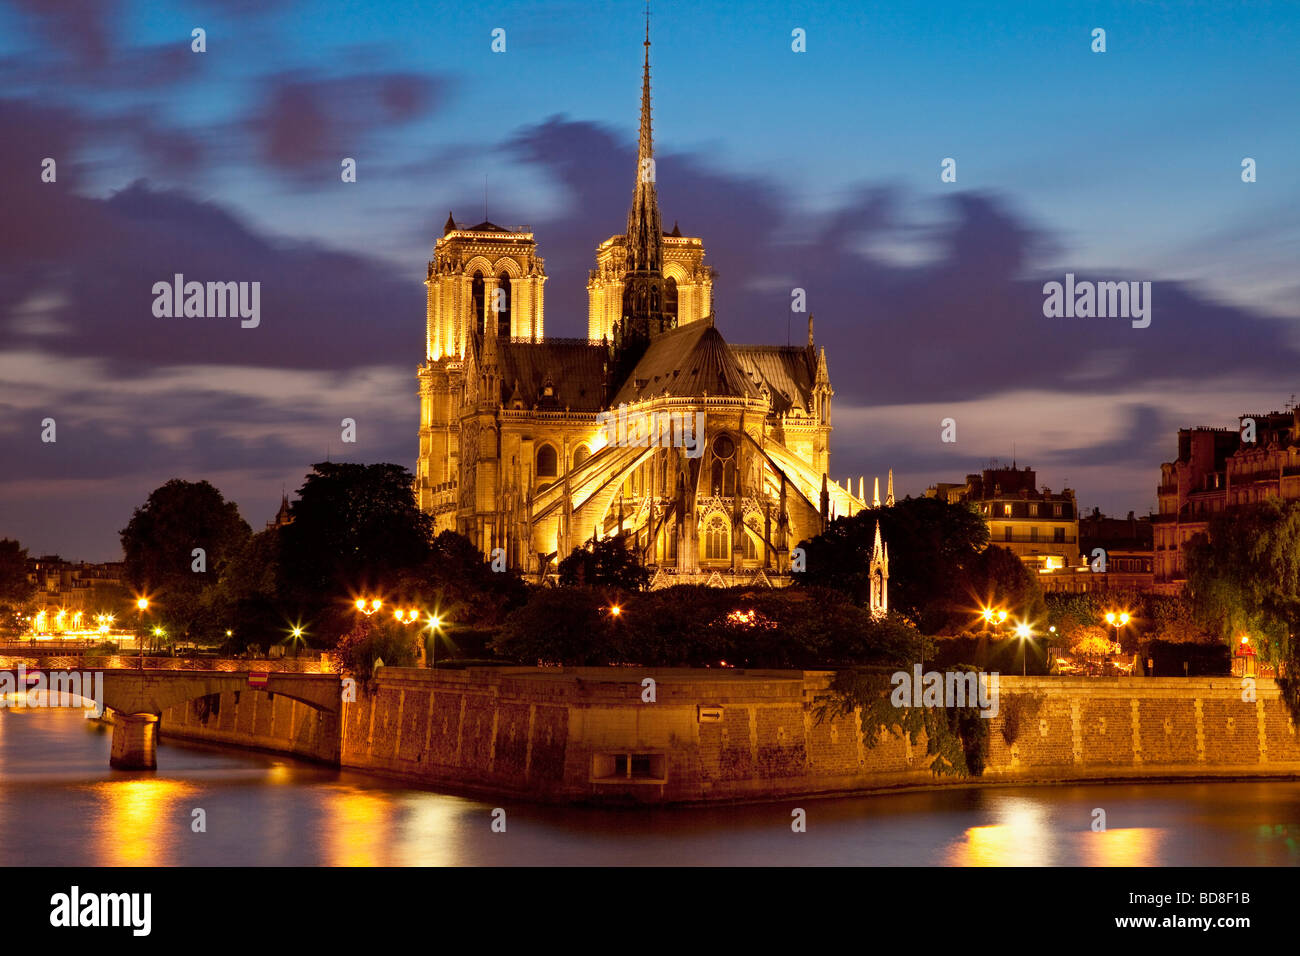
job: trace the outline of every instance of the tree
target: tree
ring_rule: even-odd
[[[226,501],[218,490],[206,481],[194,482],[173,479],[152,492],[144,505],[135,510],[128,525],[120,533],[124,554],[125,577],[129,585],[149,599],[150,627],[161,627],[170,639],[216,636],[224,615],[218,583],[249,538],[250,529],[233,502]]]
[[[531,665],[542,663],[584,666],[603,665],[617,662],[619,654],[612,639],[610,606],[599,592],[580,588],[538,588],[526,604],[514,612],[506,619],[493,649],[502,656]]]
[[[400,600],[419,607],[454,625],[478,628],[498,626],[510,613],[527,602],[529,590],[516,570],[494,571],[492,565],[469,538],[451,531],[443,531],[432,541],[427,561],[400,577],[397,589]]]
[[[12,616],[21,612],[31,600],[36,590],[35,584],[28,579],[27,573],[28,553],[17,540],[2,538],[0,542],[0,610],[6,612],[0,623],[6,624]]]
[[[410,471],[397,464],[322,463],[313,466],[290,509],[292,522],[280,530],[280,590],[286,614],[311,625],[311,632],[328,647],[353,623],[349,600],[358,596],[388,596],[429,559],[432,522],[416,505]]]
[[[997,601],[1019,618],[1038,619],[1044,612],[1041,591],[1034,576],[1008,550],[989,546],[988,526],[972,505],[933,498],[906,498],[891,507],[868,509],[832,523],[826,531],[801,545],[806,551],[807,571],[796,578],[803,584],[830,587],[849,595],[858,604],[868,603],[870,562],[877,523],[888,548],[890,561],[889,604],[927,634],[966,630],[978,608]]]
[[[616,535],[573,550],[557,567],[560,586],[593,587],[613,587],[623,591],[641,591],[649,584],[650,572],[642,564],[636,550],[628,547],[625,535]]]
[[[1242,632],[1249,634],[1259,653],[1266,658],[1296,659],[1297,649],[1290,638],[1300,626],[1300,502],[1271,498],[1211,517],[1206,534],[1198,537],[1187,549],[1188,586],[1197,612],[1226,643],[1234,644]]]

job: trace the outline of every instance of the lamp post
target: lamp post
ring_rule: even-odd
[[[1032,639],[1032,630],[1028,625],[1022,622],[1015,627],[1015,635],[1020,638],[1022,653],[1022,677],[1027,676],[1027,667],[1025,642]]]
[[[441,626],[441,618],[437,615],[429,615],[427,627],[430,633],[428,644],[429,651],[428,656],[430,670],[436,669],[436,644],[438,632]]]
[[[382,601],[377,598],[370,599],[358,598],[355,603],[356,609],[367,616],[371,616],[382,607]]]
[[[1127,612],[1106,612],[1105,617],[1106,622],[1115,628],[1115,644],[1119,645],[1120,641],[1119,634],[1121,628],[1129,623],[1130,617]]]
[[[137,600],[136,605],[139,612],[139,621],[137,629],[137,639],[139,646],[140,669],[144,670],[144,653],[143,628],[143,616],[149,605],[148,598],[142,597]]]

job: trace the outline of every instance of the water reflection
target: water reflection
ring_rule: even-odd
[[[276,756],[162,742],[155,773],[128,773],[108,769],[111,734],[75,710],[0,711],[0,865],[101,865],[126,866],[221,865],[804,865],[1115,866],[1294,865],[1300,862],[1300,782],[1097,785],[974,788],[691,810],[603,811],[533,806],[504,798],[487,802],[400,786],[391,780],[316,766]],[[808,831],[795,836],[789,828],[794,805],[807,811]],[[493,806],[507,809],[507,833],[492,833]],[[1107,830],[1092,831],[1093,810],[1105,808]],[[192,830],[195,808],[206,811],[206,833]]]

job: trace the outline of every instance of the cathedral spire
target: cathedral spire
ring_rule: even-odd
[[[662,225],[657,199],[651,111],[649,12],[647,4],[645,41],[636,178],[633,201],[628,215],[627,234],[627,272],[659,273],[662,266]]]

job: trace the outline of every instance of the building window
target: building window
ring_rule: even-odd
[[[1030,542],[1037,542],[1039,539],[1039,528],[1036,526],[1030,528]]]
[[[476,271],[473,277],[471,286],[472,304],[475,326],[479,333],[485,333],[484,319],[485,309],[485,287],[484,278],[481,272]]]
[[[705,531],[705,560],[725,560],[729,558],[729,529],[726,520],[720,515],[715,514],[710,520]]]
[[[751,533],[747,532],[743,534],[744,549],[744,557],[749,560],[755,560],[758,558],[756,538],[759,534],[755,520],[747,525]]]
[[[575,468],[584,463],[590,456],[590,451],[586,445],[579,445],[574,453],[573,463]]]
[[[1012,541],[1013,535],[1013,530],[1011,526],[1006,526],[1004,529],[1004,541],[1008,542]]]
[[[1065,528],[1054,528],[1054,542],[1059,543],[1064,543],[1065,539]]]
[[[667,277],[666,283],[664,313],[674,320],[674,326],[678,317],[678,293],[676,280],[672,277]]]
[[[1062,517],[1062,504],[1053,504],[1053,515],[1056,517]]]
[[[1034,517],[1038,516],[1038,503],[1032,503],[1028,505],[1029,516]]]
[[[511,316],[512,290],[510,277],[507,272],[502,272],[498,279],[499,299],[502,309],[497,315],[498,325],[498,337],[508,338],[512,335]]]
[[[1003,505],[1003,513],[1006,518],[1012,516],[1012,505],[1009,503]]]
[[[557,476],[557,456],[555,448],[549,444],[541,446],[537,453],[537,475],[544,478]]]

